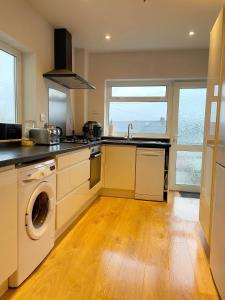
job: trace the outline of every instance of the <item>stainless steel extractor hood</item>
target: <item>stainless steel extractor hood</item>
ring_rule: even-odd
[[[43,74],[43,78],[44,77],[57,83],[67,88],[72,89],[95,89],[95,86],[90,83],[77,74],[72,71],[72,36],[67,30],[63,28],[64,29],[55,29],[54,36],[54,46],[55,64],[55,68],[49,72]]]

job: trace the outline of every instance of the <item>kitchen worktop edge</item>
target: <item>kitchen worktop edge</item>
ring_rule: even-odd
[[[29,147],[30,146],[22,146],[17,143],[10,144],[8,143],[0,144],[0,167],[3,167],[11,165],[15,165],[32,162],[33,161],[55,157],[57,155],[69,152],[91,147],[93,145],[99,144],[108,145],[131,145],[139,147],[164,148],[170,148],[170,143],[166,141],[162,142],[156,141],[136,140],[132,140],[129,144],[129,141],[124,144],[124,140],[118,141],[120,140],[115,141],[115,139],[104,138],[100,141],[92,142],[85,144],[61,143],[58,145],[54,145],[50,146],[44,145],[37,145]]]

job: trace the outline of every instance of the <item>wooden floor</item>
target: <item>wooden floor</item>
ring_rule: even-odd
[[[8,291],[2,299],[15,299],[28,300],[37,299],[62,300],[66,299],[85,300],[97,299],[114,300],[169,299],[173,300],[194,299],[198,300],[205,299],[218,299],[209,269],[208,262],[201,244],[198,231],[198,200],[176,197],[171,194],[168,203],[158,203],[126,199],[102,197],[92,206],[69,233],[56,247],[49,256],[29,279],[18,289]]]

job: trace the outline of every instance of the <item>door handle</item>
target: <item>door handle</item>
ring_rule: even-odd
[[[180,136],[177,135],[173,137],[172,140],[173,143],[177,143],[177,140]]]

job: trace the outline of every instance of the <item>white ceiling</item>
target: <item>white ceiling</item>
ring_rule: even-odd
[[[47,19],[49,23],[58,28],[63,27],[68,29],[73,35],[73,40],[74,46],[88,49],[91,51],[115,51],[127,50],[170,49],[207,48],[209,43],[209,33],[214,22],[225,0],[150,0],[146,3],[142,0],[27,0]],[[190,38],[188,33],[191,29],[196,32],[195,36]],[[107,41],[104,37],[108,33],[112,35],[111,41]]]

